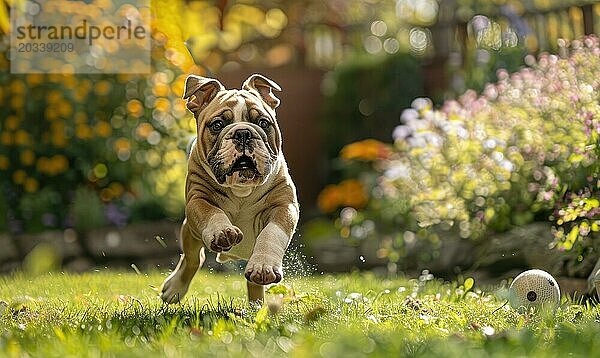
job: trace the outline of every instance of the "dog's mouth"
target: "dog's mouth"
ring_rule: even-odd
[[[256,164],[253,159],[246,155],[243,155],[236,160],[231,167],[226,176],[230,176],[237,172],[239,172],[240,177],[247,179],[253,179],[258,173]]]

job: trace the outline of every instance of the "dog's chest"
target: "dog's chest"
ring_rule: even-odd
[[[244,236],[242,241],[228,252],[219,255],[219,261],[225,261],[231,259],[248,259],[252,253],[258,236],[263,228],[260,219],[257,215],[262,211],[260,207],[261,205],[244,202],[229,202],[224,204],[221,208],[228,217],[232,224],[238,227],[242,232]]]

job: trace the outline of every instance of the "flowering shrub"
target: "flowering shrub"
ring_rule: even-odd
[[[184,149],[195,128],[195,122],[181,99],[186,73],[166,60],[170,52],[165,49],[165,36],[155,31],[152,52],[152,75],[29,74],[25,75],[9,74],[7,41],[0,43],[0,161],[0,231],[23,232],[52,228],[75,227],[82,230],[105,224],[122,225],[134,220],[149,220],[182,214],[186,158]],[[69,12],[69,5],[60,10]]]
[[[559,207],[551,218],[556,220],[556,245],[568,249],[591,232],[598,231],[600,225],[598,203],[600,180],[598,168],[600,127],[600,49],[598,38],[589,37],[572,43],[560,41],[562,57],[544,54],[536,61],[531,55],[526,58],[529,67],[512,74],[500,69],[497,84],[488,84],[481,95],[469,90],[457,100],[447,101],[437,111],[428,99],[416,99],[410,108],[402,112],[401,123],[393,132],[394,142],[390,153],[381,158],[371,155],[369,150],[363,150],[364,156],[373,162],[361,172],[352,174],[368,188],[370,202],[348,223],[355,226],[375,222],[379,233],[401,232],[395,240],[384,244],[383,254],[388,256],[408,239],[427,237],[436,241],[441,232],[452,230],[463,238],[477,238],[485,236],[490,230],[503,231],[515,225],[522,225],[537,219],[546,220],[554,207]],[[354,142],[342,150],[342,156],[353,162],[362,157]]]

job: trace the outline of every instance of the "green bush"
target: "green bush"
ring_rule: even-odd
[[[3,55],[0,60],[0,195],[4,198],[0,210],[0,230],[18,232],[70,227],[86,229],[103,224],[123,225],[133,220],[151,220],[167,216],[178,217],[182,215],[186,157],[184,148],[195,127],[194,119],[188,114],[181,96],[185,75],[164,62],[164,49],[158,48],[154,51],[153,72],[152,76],[41,74],[13,75],[8,73],[8,62]]]
[[[408,54],[399,54],[388,56],[359,56],[338,65],[325,82],[325,89],[326,95],[324,108],[323,135],[329,159],[333,158],[345,144],[368,137],[383,139],[387,140],[402,111],[415,97],[423,95],[423,78],[419,61]]]
[[[498,81],[497,74],[499,70],[504,70],[510,73],[515,72],[522,68],[525,64],[523,60],[527,53],[523,47],[503,47],[497,51],[482,49],[475,50],[469,54],[460,68],[451,70],[452,75],[462,77],[461,85],[455,86],[454,90],[463,93],[467,89],[475,90],[477,92],[481,92],[488,83],[492,83]]]

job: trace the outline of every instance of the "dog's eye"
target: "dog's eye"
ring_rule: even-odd
[[[262,118],[258,120],[257,124],[263,129],[267,129],[269,127],[270,123],[267,119]]]
[[[221,131],[224,127],[225,125],[224,121],[220,119],[217,119],[212,121],[209,127],[213,132],[217,132]]]

